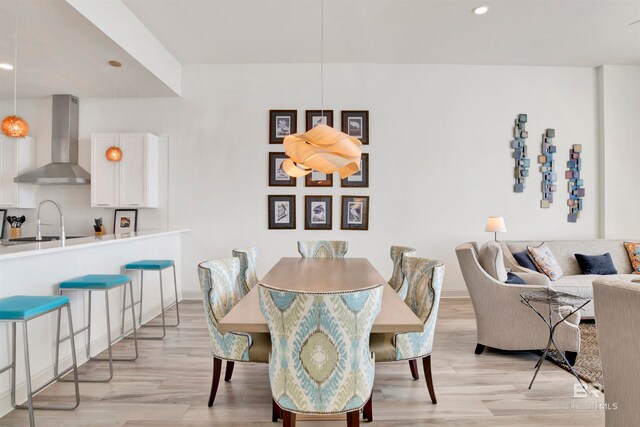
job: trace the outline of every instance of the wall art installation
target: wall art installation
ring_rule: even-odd
[[[568,181],[568,190],[569,198],[567,202],[569,209],[569,213],[567,218],[568,222],[575,223],[578,219],[583,208],[583,199],[585,195],[585,190],[581,176],[582,162],[581,156],[582,150],[582,145],[575,143],[569,151],[569,160],[566,165],[568,169],[565,173],[565,177]]]
[[[542,148],[542,154],[538,156],[538,163],[540,163],[540,170],[542,174],[542,199],[540,205],[541,208],[549,208],[551,203],[553,203],[553,195],[557,190],[557,175],[555,172],[555,161],[553,160],[553,156],[556,152],[557,148],[552,141],[555,136],[555,129],[547,129],[543,135]]]
[[[522,193],[526,187],[526,179],[529,175],[530,160],[528,157],[528,152],[526,142],[527,137],[528,139],[528,133],[526,130],[527,114],[519,114],[514,126],[514,140],[511,141],[511,147],[513,150],[513,156],[515,160],[515,170],[514,174],[515,180],[514,191],[517,193]]]

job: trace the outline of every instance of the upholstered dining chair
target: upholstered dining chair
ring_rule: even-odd
[[[285,427],[295,426],[296,414],[347,414],[347,425],[351,427],[359,426],[360,409],[364,408],[365,419],[372,420],[371,396],[374,378],[375,356],[369,351],[369,336],[374,321],[380,309],[383,289],[381,285],[357,291],[326,293],[283,291],[260,284],[260,307],[271,333],[272,351],[270,356],[269,375],[273,399],[273,421],[283,418]]]
[[[226,258],[202,262],[198,266],[198,272],[203,298],[205,315],[209,328],[209,333],[213,359],[213,377],[208,406],[212,406],[216,396],[221,373],[222,361],[226,359],[225,381],[230,382],[235,362],[246,362],[267,363],[271,347],[269,334],[251,333],[223,333],[218,331],[217,327],[218,323],[234,306],[240,300],[240,291],[238,287],[238,278],[240,270],[240,260],[236,258]]]
[[[417,360],[421,358],[428,391],[433,404],[437,403],[432,377],[431,362],[431,356],[444,272],[444,263],[440,261],[414,257],[405,257],[402,262],[402,271],[407,281],[407,296],[405,301],[416,315],[424,324],[423,332],[390,334],[371,334],[370,349],[376,356],[376,362],[388,362],[408,360],[412,375],[415,380],[419,379]]]
[[[298,251],[303,258],[344,258],[348,249],[348,241],[298,241]]]
[[[416,256],[417,250],[414,248],[403,246],[391,246],[390,254],[393,264],[393,272],[391,277],[388,282],[389,284],[403,300],[406,298],[407,292],[407,286],[405,276],[402,271],[402,261],[405,256]]]
[[[255,267],[258,251],[256,247],[252,247],[248,248],[236,248],[232,250],[232,255],[240,260],[240,271],[238,279],[242,296],[244,296],[250,292],[253,287],[257,284],[258,280]]]

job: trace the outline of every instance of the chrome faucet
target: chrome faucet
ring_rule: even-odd
[[[40,202],[37,213],[37,222],[36,237],[36,241],[41,241],[42,237],[41,226],[44,225],[49,225],[47,224],[41,224],[40,211],[43,205],[47,203],[52,203],[57,209],[60,215],[60,224],[59,239],[64,247],[66,235],[65,237],[64,218],[61,207],[57,202],[53,200],[47,199]]]

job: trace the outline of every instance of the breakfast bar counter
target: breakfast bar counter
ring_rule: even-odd
[[[122,274],[124,265],[141,259],[160,259],[175,260],[178,290],[181,294],[181,235],[189,230],[159,230],[133,233],[69,239],[62,245],[60,241],[6,245],[0,246],[0,298],[18,295],[57,295],[59,282],[88,274]],[[37,387],[51,377],[53,368],[56,321],[53,315],[48,315],[31,322],[29,329],[33,385]],[[95,298],[92,305],[94,319],[91,336],[92,354],[106,349],[105,305],[103,298]],[[145,279],[145,289],[143,313],[143,323],[160,314],[160,296],[158,275],[147,275]],[[69,292],[75,330],[80,329],[86,324],[86,296],[82,293]],[[116,337],[121,327],[122,292],[112,292],[109,300],[112,332]],[[0,379],[0,416],[10,411],[10,375],[2,375]],[[10,331],[8,325],[0,324],[0,366],[8,365]],[[85,333],[76,336],[76,348],[79,363],[86,361],[85,353],[86,341]],[[17,371],[18,379],[18,400],[23,398],[25,385],[23,371],[20,367]],[[61,364],[66,367],[71,357],[68,345],[62,345],[61,350]],[[165,292],[165,306],[173,303],[173,292]],[[133,276],[134,292],[137,292],[138,277]],[[131,317],[128,313],[125,327],[131,326]],[[22,345],[18,331],[18,348],[20,353]],[[63,320],[62,331],[67,331],[67,324]],[[171,280],[165,280],[165,286],[173,285]]]

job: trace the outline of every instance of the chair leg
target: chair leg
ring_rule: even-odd
[[[432,378],[431,359],[431,355],[422,358],[423,364],[423,368],[426,380],[426,382],[430,397],[433,404],[437,404],[437,401],[434,389]]]
[[[368,422],[372,422],[373,420],[373,410],[372,397],[371,395],[369,399],[363,408],[363,418],[367,420]]]
[[[360,423],[360,419],[359,414],[360,416],[360,412],[359,410],[357,411],[353,411],[346,414],[347,423],[347,427],[359,427]]]
[[[419,378],[419,373],[417,365],[417,360],[415,359],[411,360],[409,360],[409,365],[411,373],[412,376],[414,380],[418,380]]]
[[[178,298],[177,282],[175,265],[174,263],[173,268],[174,287],[175,299],[176,314],[177,320],[175,326],[179,326],[180,322],[179,303]]]
[[[227,361],[226,363],[225,378],[224,377],[225,382],[230,382],[231,380],[234,368],[234,362],[230,361]]]
[[[272,401],[272,422],[278,422],[278,420],[283,418],[282,410],[281,409],[277,404],[273,398]]]
[[[480,344],[478,343],[475,349],[475,354],[478,355],[482,354],[483,353],[485,349],[485,345]]]
[[[571,366],[574,366],[577,358],[578,353],[576,352],[565,351],[565,356],[568,362],[569,362]]]
[[[210,395],[208,403],[208,407],[212,407],[216,396],[217,391],[220,378],[222,364],[222,360],[214,357],[213,360],[213,376],[211,388]]]
[[[282,410],[283,418],[283,427],[295,427],[296,421],[296,414],[288,411]]]
[[[23,323],[23,342],[24,350],[26,383],[27,389],[27,397],[29,416],[30,427],[35,427],[35,419],[33,403],[33,398],[31,380],[30,363],[28,340],[27,323],[25,320]]]

